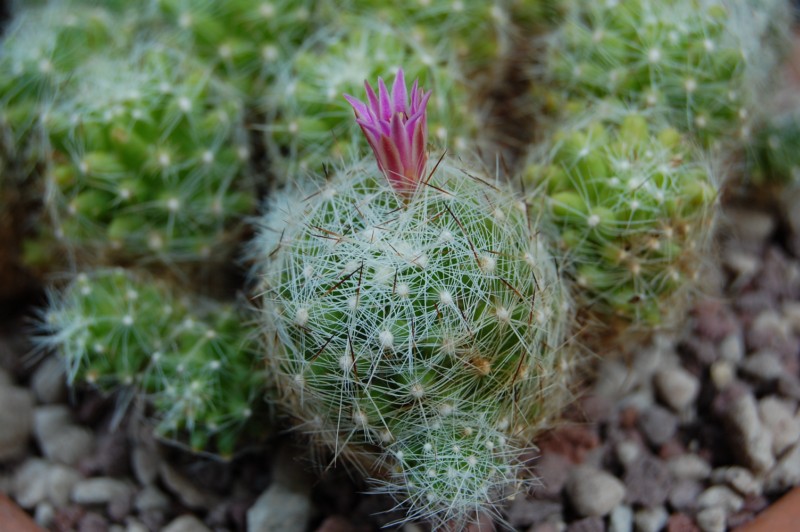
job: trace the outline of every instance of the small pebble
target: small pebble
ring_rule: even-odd
[[[626,492],[624,484],[614,476],[604,471],[588,466],[578,466],[572,470],[566,486],[566,491],[574,507],[580,515],[589,517],[606,515],[624,499]]]
[[[700,530],[692,519],[688,515],[680,513],[670,515],[667,525],[666,532],[700,532]]]
[[[135,497],[134,506],[137,511],[141,512],[149,510],[167,510],[170,505],[170,498],[154,485],[148,485],[141,490]]]
[[[161,532],[212,532],[198,518],[192,515],[184,515],[175,519],[163,528]]]
[[[692,513],[697,506],[697,500],[704,488],[702,483],[695,480],[685,479],[674,482],[668,498],[671,507],[679,511]]]
[[[653,405],[642,412],[639,418],[639,427],[644,435],[651,444],[655,446],[659,446],[665,443],[675,435],[678,427],[678,420],[676,416],[666,409],[657,405]]]
[[[724,509],[727,515],[737,512],[742,509],[744,503],[743,499],[729,488],[725,486],[717,485],[707,489],[698,497],[697,505],[699,509],[704,509],[716,507]]]
[[[121,480],[105,477],[96,477],[83,480],[74,485],[71,495],[72,500],[79,504],[106,504],[116,497],[122,497],[131,495],[131,488],[128,484]]]
[[[605,526],[601,517],[587,517],[573,522],[568,525],[565,532],[605,532]]]
[[[615,447],[615,453],[620,463],[623,467],[627,467],[638,459],[642,453],[642,449],[639,443],[629,440],[625,440],[618,443]]]
[[[684,454],[671,459],[667,463],[668,468],[674,477],[678,479],[705,480],[711,474],[711,467],[706,460],[695,454]]]
[[[735,370],[733,366],[730,362],[724,360],[720,360],[711,364],[710,374],[712,382],[717,391],[721,391],[728,387],[735,380]]]
[[[661,505],[667,500],[672,482],[671,476],[667,467],[662,460],[650,455],[643,454],[640,458],[631,463],[627,468],[623,478],[627,491],[626,502],[632,505],[636,504],[648,507],[656,507]]]
[[[760,381],[765,382],[770,382],[776,380],[783,374],[785,370],[777,354],[768,350],[761,350],[745,358],[740,367],[743,373]]]
[[[744,341],[741,334],[737,333],[733,333],[725,337],[721,342],[719,346],[719,351],[721,359],[734,365],[736,365],[742,361],[745,355],[745,350]]]
[[[725,483],[743,496],[757,496],[761,494],[762,490],[761,482],[755,478],[750,470],[742,467],[734,466],[729,466],[715,469],[711,475],[711,481],[716,484]]]
[[[759,418],[757,405],[754,396],[749,393],[735,398],[730,405],[726,413],[728,432],[736,446],[741,458],[747,466],[752,468],[757,472],[765,472],[772,468],[775,462],[772,452],[772,440],[771,433],[763,428]]]
[[[671,407],[674,411],[679,412],[683,410],[691,404],[696,398],[700,388],[700,383],[696,377],[682,368],[678,367],[674,367],[660,370],[656,373],[654,380],[659,396],[664,403]]]
[[[772,449],[775,456],[779,456],[788,448],[796,443],[800,440],[800,424],[795,417],[795,410],[794,406],[785,401],[782,401],[774,397],[766,397],[759,402],[759,410],[760,418],[765,427],[772,433]]]
[[[0,437],[0,463],[9,460],[19,458],[25,454],[30,436],[33,422],[34,404],[33,398],[28,389],[0,384]]]
[[[47,499],[49,483],[49,470],[50,464],[44,460],[36,458],[29,458],[15,471],[13,483],[13,490],[12,494],[17,503],[23,508],[28,510],[32,509],[41,502]]]
[[[43,501],[36,505],[34,513],[34,519],[38,525],[46,529],[50,528],[55,518],[55,509],[52,504]]]
[[[36,408],[34,414],[34,434],[45,457],[53,461],[72,466],[77,464],[81,460],[94,452],[94,436],[92,432],[73,423],[70,410],[65,405],[47,405]]]
[[[39,366],[34,373],[31,379],[31,387],[39,403],[48,404],[52,404],[62,402],[66,399],[67,391],[64,362],[55,356],[49,356]]]
[[[212,504],[212,500],[211,496],[196,488],[194,484],[172,467],[165,463],[161,463],[159,469],[160,477],[167,489],[172,493],[178,497],[181,502],[191,509],[208,509]]]
[[[609,520],[608,532],[632,532],[633,528],[633,511],[631,507],[626,505],[619,505],[612,510]]]
[[[645,508],[640,510],[635,513],[634,520],[637,532],[659,532],[665,527],[669,518],[669,515],[665,508],[660,506],[649,508]]]
[[[776,465],[766,476],[764,480],[764,491],[771,494],[776,493],[780,493],[792,487],[800,484],[800,442],[789,449],[780,459]]]
[[[696,517],[697,523],[703,532],[725,532],[726,528],[726,514],[725,510],[719,507],[714,507],[701,510]]]
[[[145,486],[153,483],[157,479],[160,460],[158,452],[148,446],[143,445],[139,445],[134,448],[131,457],[131,463],[134,474],[139,483]]]
[[[106,518],[99,514],[94,512],[87,512],[80,520],[78,524],[77,532],[108,532],[109,524]]]

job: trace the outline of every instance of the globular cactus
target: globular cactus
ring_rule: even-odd
[[[7,171],[17,179],[26,178],[47,155],[41,123],[41,115],[72,76],[74,70],[89,57],[101,50],[118,48],[124,45],[130,37],[131,26],[125,19],[115,17],[105,8],[98,6],[88,6],[70,2],[54,2],[33,8],[20,9],[7,29],[0,44],[0,149],[7,158]]]
[[[788,112],[777,113],[756,133],[754,141],[749,152],[749,167],[748,178],[754,183],[758,185],[770,184],[775,185],[796,184],[800,183],[800,108],[796,108]]]
[[[352,118],[352,111],[340,97],[343,92],[353,93],[361,89],[366,79],[375,79],[380,73],[396,71],[401,64],[409,76],[434,89],[429,116],[430,126],[438,142],[452,152],[467,154],[473,150],[478,118],[470,110],[469,91],[452,58],[437,49],[417,43],[410,35],[390,26],[363,19],[351,20],[346,28],[321,30],[311,38],[278,75],[275,85],[267,94],[264,104],[268,117],[267,129],[271,140],[270,146],[279,183],[294,179],[304,174],[322,175],[324,165],[330,166],[339,161],[352,159],[367,146]]]
[[[172,37],[162,33],[159,38],[168,40],[173,46],[190,49],[204,62],[212,67],[215,73],[242,91],[246,98],[257,98],[270,80],[276,64],[286,60],[287,53],[297,47],[314,26],[312,11],[316,2],[308,0],[273,0],[265,1],[243,0],[155,0],[159,17],[165,20],[176,31]]]
[[[49,109],[44,120],[51,156],[46,175],[47,194],[44,202],[52,223],[52,235],[44,234],[42,243],[48,247],[53,240],[74,253],[79,262],[87,259],[93,264],[116,264],[128,262],[188,263],[225,258],[241,225],[241,218],[249,213],[255,202],[248,166],[249,150],[243,124],[243,105],[228,86],[218,81],[206,67],[178,52],[151,44],[138,46],[126,55],[111,54],[93,59],[76,72],[77,81],[71,94]]]
[[[472,0],[415,0],[399,3],[389,3],[378,0],[355,0],[335,1],[327,0],[319,3],[323,20],[333,17],[356,15],[366,19],[379,20],[408,34],[417,42],[434,49],[447,49],[455,52],[454,57],[465,71],[472,73],[488,68],[501,59],[507,52],[511,30],[510,2],[506,0],[494,0],[479,2]]]
[[[229,457],[245,439],[246,435],[264,427],[263,418],[259,428],[252,422],[263,393],[264,377],[260,370],[254,343],[250,341],[243,313],[228,305],[177,297],[163,284],[146,276],[121,269],[81,273],[61,292],[51,292],[49,308],[42,315],[42,332],[38,339],[42,347],[53,348],[64,359],[70,384],[87,383],[107,392],[125,388],[144,396],[155,408],[156,432],[166,438],[186,443],[197,451],[210,451]]]
[[[659,108],[679,130],[692,132],[707,146],[733,139],[748,141],[751,131],[751,120],[761,88],[770,75],[775,64],[762,45],[769,26],[756,23],[767,17],[779,17],[787,4],[778,0],[729,1],[681,0],[620,0],[611,2],[574,2],[560,28],[550,38],[542,76],[550,82],[559,98],[615,97],[635,106]]]
[[[540,201],[547,206],[559,240],[578,286],[579,304],[607,322],[612,317],[621,318],[626,324],[654,326],[665,324],[681,307],[682,296],[696,281],[710,237],[718,186],[714,169],[704,154],[685,141],[677,130],[658,121],[658,117],[648,113],[620,109],[617,105],[591,107],[592,112],[556,134],[544,155],[534,156],[523,174],[526,186],[534,190],[529,201]]]
[[[491,507],[506,491],[515,492],[517,468],[501,438],[519,445],[559,407],[570,359],[563,345],[570,304],[547,239],[539,233],[537,213],[518,200],[506,186],[448,158],[426,165],[424,108],[429,95],[414,87],[408,100],[401,70],[390,93],[383,84],[377,95],[369,91],[369,106],[348,97],[379,162],[363,161],[340,172],[315,194],[284,195],[263,219],[261,235],[253,245],[263,309],[268,365],[282,395],[281,404],[306,427],[311,435],[341,456],[382,463],[392,472],[381,488],[408,500],[410,516],[462,522]]]

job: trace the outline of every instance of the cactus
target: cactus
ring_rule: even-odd
[[[325,19],[356,15],[365,19],[377,20],[412,35],[415,42],[422,43],[428,48],[452,50],[461,67],[471,73],[487,68],[503,57],[509,44],[511,25],[508,0],[493,0],[482,2],[471,0],[415,0],[399,3],[389,3],[378,0],[359,0],[333,1],[320,2],[321,18]]]
[[[751,181],[758,185],[771,184],[800,184],[800,108],[794,108],[790,112],[774,115],[767,123],[755,136],[755,140],[749,152],[749,169],[748,176]]]
[[[286,53],[296,47],[311,30],[313,23],[311,10],[315,3],[309,0],[271,0],[267,1],[245,0],[155,0],[158,12],[177,32],[171,41],[172,45],[191,50],[221,77],[239,89],[249,99],[259,97],[270,80],[276,64],[286,59]]]
[[[375,152],[380,173],[371,161],[362,161],[336,174],[318,193],[289,198],[287,192],[273,200],[284,205],[265,214],[260,237],[253,245],[262,300],[268,365],[283,396],[281,401],[318,441],[334,449],[336,455],[381,463],[394,472],[379,488],[406,498],[412,515],[440,521],[469,521],[476,511],[492,511],[492,502],[516,486],[516,471],[510,450],[497,442],[499,438],[519,444],[557,408],[569,360],[562,344],[570,305],[545,238],[538,233],[536,215],[504,186],[446,158],[426,167],[424,106],[428,96],[413,88],[409,109],[401,70],[390,97],[385,85],[369,107],[350,97],[359,122]],[[450,468],[459,478],[458,488],[451,485]]]
[[[558,132],[545,156],[534,156],[524,175],[527,186],[536,190],[530,201],[545,187],[541,200],[547,205],[583,300],[579,303],[605,319],[614,316],[634,325],[661,326],[681,308],[681,294],[692,287],[702,262],[701,258],[708,245],[717,190],[714,168],[671,127],[659,125],[658,118],[645,112],[623,111],[613,104],[591,108],[593,113]]]
[[[748,2],[688,0],[622,0],[610,2],[576,2],[561,27],[550,38],[544,76],[567,99],[593,97],[616,97],[631,105],[657,107],[667,114],[671,123],[683,131],[692,132],[707,146],[732,139],[749,140],[752,116],[759,91],[775,66],[762,45],[768,25],[755,23],[767,17],[779,16],[786,3],[778,0],[753,0]]]
[[[48,111],[44,120],[51,151],[51,161],[46,176],[46,207],[53,223],[53,235],[43,235],[44,242],[53,237],[75,253],[79,261],[88,257],[94,264],[145,261],[166,263],[206,261],[211,256],[221,259],[232,243],[242,216],[249,214],[254,202],[251,180],[248,175],[248,146],[242,123],[242,103],[204,67],[175,51],[149,44],[134,48],[127,56],[112,55],[94,58],[79,70],[73,92]]]
[[[429,116],[431,128],[439,142],[451,151],[464,154],[470,151],[476,132],[477,119],[469,112],[469,93],[452,60],[436,50],[417,43],[408,35],[388,26],[361,19],[352,22],[347,29],[323,29],[312,37],[278,76],[275,86],[265,99],[264,106],[270,116],[267,127],[272,140],[271,149],[279,182],[297,178],[298,173],[320,174],[324,166],[343,160],[351,160],[367,146],[352,119],[352,112],[341,98],[343,92],[354,92],[362,87],[366,79],[375,79],[380,73],[394,71],[402,64],[410,76],[435,89]]]
[[[65,362],[70,384],[87,383],[107,392],[127,387],[144,396],[155,406],[157,423],[156,432],[166,438],[187,442],[194,450],[214,451],[224,456],[231,456],[248,432],[264,429],[255,427],[251,421],[263,388],[264,377],[258,369],[255,346],[249,341],[241,312],[227,305],[176,297],[162,284],[146,276],[120,269],[79,274],[61,293],[51,292],[49,308],[42,314],[42,335],[38,339],[41,346],[55,349]]]
[[[73,71],[89,57],[101,50],[122,47],[130,36],[130,27],[124,19],[114,18],[110,12],[102,7],[80,5],[69,2],[53,2],[39,7],[21,10],[6,30],[0,48],[0,150],[8,159],[9,169],[17,180],[27,177],[47,156],[40,119],[42,113],[72,76]]]

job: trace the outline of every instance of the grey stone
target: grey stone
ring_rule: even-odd
[[[700,481],[689,479],[681,479],[673,483],[668,499],[671,506],[675,509],[682,512],[690,513],[694,511],[697,505],[697,500],[699,496],[703,491],[703,485]]]
[[[0,462],[20,457],[24,455],[26,451],[31,432],[34,407],[33,397],[27,389],[17,387],[0,385],[0,426]]]
[[[665,527],[669,518],[669,514],[663,506],[657,506],[655,507],[642,509],[636,512],[634,518],[635,527],[637,532],[658,532]]]
[[[599,517],[586,517],[572,522],[566,527],[565,532],[604,532],[605,530],[603,519]]]
[[[29,510],[32,509],[41,502],[46,500],[48,495],[48,475],[50,464],[44,460],[36,458],[32,458],[25,461],[15,472],[13,486],[13,496],[16,501],[21,507]]]
[[[672,474],[677,479],[704,480],[709,477],[712,470],[710,465],[704,460],[696,454],[682,454],[671,459],[667,462],[667,466]]]
[[[642,456],[642,448],[640,444],[634,441],[628,440],[622,440],[615,447],[615,453],[621,465],[626,468]]]
[[[725,510],[719,507],[712,507],[700,511],[696,516],[696,522],[703,532],[726,532],[727,516]]]
[[[161,460],[156,450],[146,445],[139,445],[133,450],[131,459],[133,472],[139,482],[145,486],[153,483],[157,479]]]
[[[135,519],[129,518],[126,523],[125,532],[150,532],[148,528],[144,524],[139,521]]]
[[[779,378],[785,371],[784,367],[777,354],[768,350],[761,350],[749,356],[741,363],[740,367],[743,373],[760,381],[767,382],[773,381]]]
[[[795,334],[800,334],[800,301],[786,301],[782,307],[782,314],[791,327]]]
[[[45,457],[51,460],[68,465],[75,465],[82,459],[90,455],[94,448],[94,437],[91,431],[73,423],[69,409],[62,405],[49,405],[36,408],[34,415],[34,433],[37,441]]]
[[[608,532],[632,532],[633,528],[633,511],[631,507],[626,505],[619,505],[613,509],[610,515],[609,520]]]
[[[136,496],[134,503],[134,506],[140,513],[148,510],[163,510],[168,509],[170,505],[170,498],[154,485],[148,485],[141,490]]]
[[[5,387],[14,387],[14,381],[10,373],[9,373],[4,369],[0,366],[0,388]]]
[[[55,508],[49,502],[43,501],[36,505],[34,512],[34,521],[43,528],[50,529],[55,517]]]
[[[800,485],[800,442],[792,447],[783,455],[775,466],[766,476],[764,480],[764,491],[769,494],[782,492],[796,485]]]
[[[698,497],[697,506],[700,509],[704,509],[716,507],[724,509],[727,515],[737,512],[742,509],[744,503],[743,499],[729,488],[718,484],[707,489]]]
[[[67,506],[69,502],[72,490],[77,483],[83,480],[82,475],[76,470],[70,467],[58,464],[52,464],[49,469],[48,476],[48,499],[55,507],[60,508]]]
[[[678,418],[672,413],[666,409],[657,405],[653,405],[642,412],[639,418],[639,427],[646,438],[652,445],[657,446],[662,445],[668,441],[675,435],[678,425]]]
[[[759,402],[759,410],[760,418],[765,427],[772,433],[772,449],[775,456],[779,456],[788,448],[796,443],[800,440],[800,424],[795,417],[795,409],[792,405],[785,401],[780,400],[774,397],[766,397]]]
[[[747,209],[740,207],[735,207],[726,210],[726,220],[730,225],[734,233],[738,237],[736,240],[738,245],[749,250],[758,251],[762,248],[766,241],[774,231],[776,226],[776,220],[772,213]]]
[[[130,485],[121,480],[105,477],[96,477],[79,481],[72,489],[71,497],[73,501],[79,504],[105,504],[117,497],[122,497],[129,496],[132,490]]]
[[[724,338],[719,345],[719,351],[721,359],[736,365],[742,361],[745,355],[745,349],[744,340],[740,333],[732,333]]]
[[[712,363],[710,370],[710,376],[716,390],[721,391],[725,389],[735,381],[736,371],[732,363],[724,360],[720,360]]]
[[[533,493],[539,497],[556,497],[562,490],[565,486],[572,463],[562,454],[554,452],[544,452],[534,464],[536,473],[542,484],[533,488]]]
[[[52,356],[45,359],[39,366],[34,373],[31,380],[31,387],[37,399],[40,403],[49,404],[63,402],[66,397],[67,390],[66,383],[66,374],[64,363],[56,357]]]
[[[737,276],[739,283],[751,279],[759,270],[761,266],[761,261],[758,256],[754,253],[732,248],[727,248],[723,250],[722,257],[723,263]]]
[[[162,529],[162,532],[211,532],[209,528],[204,525],[197,517],[190,515],[185,515],[177,518],[170,522],[167,526]]]
[[[758,473],[767,471],[772,468],[775,462],[772,452],[772,437],[770,432],[762,427],[755,398],[752,394],[747,393],[733,400],[726,412],[727,429],[732,439],[738,446],[738,450],[744,463]]]
[[[717,484],[726,484],[743,496],[757,496],[762,494],[762,483],[754,476],[751,471],[745,468],[737,466],[730,466],[716,469],[711,473],[711,482]]]
[[[683,410],[693,403],[697,396],[700,388],[699,380],[692,374],[680,367],[673,367],[660,370],[656,373],[654,380],[660,399],[674,410],[678,412]]]
[[[213,501],[213,497],[197,488],[194,484],[167,464],[162,462],[159,468],[159,473],[160,477],[167,489],[189,508],[197,510],[211,508]]]
[[[553,516],[561,516],[563,508],[561,503],[547,500],[533,499],[519,496],[514,499],[509,508],[507,519],[510,524],[516,528],[525,527],[544,521]]]
[[[644,455],[630,464],[627,468],[623,479],[628,492],[625,499],[628,504],[637,504],[652,508],[662,505],[668,497],[672,482],[670,473],[663,461],[649,454]]]
[[[606,515],[625,498],[625,486],[619,479],[604,471],[587,466],[578,466],[572,470],[566,485],[566,491],[574,507],[580,515],[589,517]]]
[[[285,486],[281,483],[273,483],[256,501],[247,513],[247,530],[251,532],[269,532],[279,530],[289,532],[304,532],[308,525],[312,512],[312,504],[308,493],[295,491]]]

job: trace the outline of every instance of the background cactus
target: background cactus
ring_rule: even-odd
[[[558,406],[569,359],[563,345],[569,303],[545,239],[537,233],[537,216],[502,186],[474,171],[443,161],[406,205],[369,161],[340,172],[318,193],[288,201],[283,209],[267,212],[254,254],[264,263],[259,274],[268,343],[265,352],[282,396],[280,403],[307,425],[313,436],[342,455],[363,453],[367,444],[395,452],[382,458],[405,472],[409,481],[420,471],[433,470],[439,476],[437,482],[392,484],[394,490],[411,498],[412,515],[463,519],[515,482],[506,448],[486,448],[484,439],[502,435],[509,440],[535,429]],[[463,486],[454,492],[434,453],[420,452],[426,441],[441,451],[463,440],[465,456],[452,460]]]
[[[69,383],[88,383],[108,392],[124,387],[142,394],[155,406],[156,432],[164,437],[187,442],[195,451],[210,450],[229,457],[250,432],[264,430],[264,423],[252,424],[254,410],[264,410],[260,407],[265,379],[259,368],[255,346],[248,339],[246,317],[230,306],[191,297],[178,298],[163,284],[143,275],[120,269],[95,271],[78,275],[61,293],[52,292],[49,307],[43,315],[43,330],[39,345],[56,349],[67,365]]]
[[[52,157],[46,175],[47,196],[44,202],[53,223],[52,236],[81,258],[89,254],[93,263],[118,263],[132,260],[168,263],[214,259],[223,261],[241,217],[249,213],[254,204],[253,185],[248,172],[249,147],[242,123],[242,103],[202,65],[174,50],[152,45],[137,47],[127,56],[112,55],[95,57],[78,71],[74,89],[47,113],[45,124]],[[50,245],[50,235],[44,234],[44,245]]]
[[[352,111],[341,97],[343,93],[360,93],[365,81],[393,74],[402,66],[410,79],[419,79],[421,84],[434,89],[428,118],[431,129],[438,143],[457,153],[467,153],[473,149],[478,119],[470,107],[470,93],[451,56],[444,52],[415,42],[412,36],[393,27],[358,18],[342,29],[323,29],[309,39],[279,74],[273,90],[267,94],[263,103],[268,119],[267,127],[271,141],[270,149],[278,182],[301,178],[304,174],[322,175],[324,166],[351,160],[364,150],[367,144],[354,121]]]
[[[764,21],[788,21],[787,4],[781,1],[719,2],[696,0],[624,0],[617,2],[573,2],[562,25],[550,38],[543,76],[558,90],[564,90],[557,98],[616,97],[631,105],[660,108],[679,130],[692,132],[707,145],[731,139],[747,140],[750,136],[754,106],[759,91],[777,63],[761,44],[771,27]]]
[[[795,184],[800,183],[800,106],[787,112],[775,114],[757,134],[749,154],[750,179],[756,184]]]
[[[714,170],[703,154],[684,141],[678,131],[665,125],[658,125],[658,118],[645,112],[623,111],[612,104],[607,107],[593,107],[587,116],[556,134],[546,154],[527,167],[525,174],[526,186],[536,188],[529,201],[542,200],[556,226],[556,234],[575,276],[581,305],[599,315],[619,317],[636,325],[662,325],[683,306],[676,304],[679,294],[691,288],[698,275],[711,232],[718,187]],[[544,194],[540,196],[540,185],[545,185]]]

